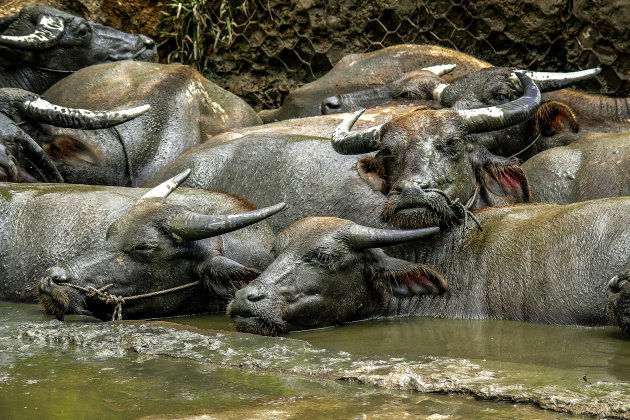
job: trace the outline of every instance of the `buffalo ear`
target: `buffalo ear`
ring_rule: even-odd
[[[527,202],[531,200],[531,195],[528,182],[524,173],[520,167],[512,161],[496,157],[499,160],[506,162],[495,162],[485,165],[478,177],[480,183],[488,205],[493,206],[499,206],[519,202]]]
[[[385,297],[393,296],[398,297],[410,297],[424,295],[437,295],[445,293],[448,289],[448,285],[444,277],[428,266],[423,264],[415,264],[399,259],[390,257],[386,255],[380,250],[374,250],[377,254],[377,261],[372,268],[372,281],[377,290]]]
[[[544,136],[549,137],[564,132],[578,132],[580,128],[575,114],[569,106],[563,103],[555,101],[550,101],[542,104],[537,111],[534,117],[534,125],[536,132]]]
[[[58,161],[62,161],[70,165],[76,166],[87,162],[96,166],[103,158],[102,153],[94,147],[82,141],[66,135],[55,136],[52,142],[45,143],[42,147],[46,154],[52,159]]]
[[[248,268],[235,261],[223,256],[215,256],[209,257],[201,263],[197,270],[207,286],[213,291],[220,296],[233,297],[235,291],[242,288],[259,276],[260,272],[253,268]]]
[[[357,169],[360,176],[374,191],[383,193],[385,194],[387,190],[387,184],[384,178],[384,168],[373,158],[363,158],[358,163]]]

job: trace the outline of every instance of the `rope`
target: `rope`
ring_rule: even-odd
[[[536,141],[540,139],[541,135],[542,134],[538,134],[538,136],[527,146],[523,149],[509,157],[508,159],[510,159],[514,158],[518,156],[526,151],[536,143]]]
[[[117,296],[106,292],[107,289],[113,286],[113,284],[107,285],[99,289],[92,287],[84,287],[69,283],[64,284],[67,286],[76,289],[85,293],[87,297],[95,297],[106,304],[116,305],[112,317],[112,321],[117,320],[122,320],[122,305],[129,301],[152,297],[174,292],[195,286],[201,283],[199,280],[168,289],[137,295],[125,297],[119,295]]]

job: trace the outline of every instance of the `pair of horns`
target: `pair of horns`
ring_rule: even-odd
[[[82,129],[97,129],[110,127],[125,122],[145,113],[151,106],[145,105],[117,111],[92,111],[83,109],[69,108],[52,104],[33,93],[19,89],[5,88],[0,91],[0,111],[3,105],[15,109],[22,118],[41,122],[60,127]]]
[[[407,242],[419,240],[428,236],[434,235],[440,231],[440,227],[432,227],[419,229],[403,230],[379,229],[355,224],[351,224],[345,232],[349,244],[355,249],[377,248],[395,245]]]
[[[272,206],[244,213],[233,215],[207,215],[189,211],[184,212],[177,215],[172,219],[169,227],[171,233],[185,241],[193,241],[215,236],[237,230],[261,221],[277,213],[285,208],[286,203],[280,203]],[[168,197],[191,173],[190,168],[186,170],[150,190],[138,200],[138,204],[148,199]]]
[[[451,110],[435,111],[433,112],[444,112],[457,113],[464,123],[468,134],[492,131],[515,125],[532,117],[540,105],[541,101],[540,91],[532,79],[521,73],[516,73],[525,90],[524,95],[514,101],[502,105],[477,109],[455,111]],[[341,154],[359,154],[372,152],[380,149],[381,131],[383,124],[356,132],[349,131],[357,120],[366,109],[361,109],[345,119],[336,129],[331,139],[334,150]]]
[[[535,82],[541,92],[546,92],[553,91],[565,88],[577,83],[594,77],[601,73],[602,69],[600,66],[595,68],[572,72],[545,72],[518,70],[511,74],[510,79],[517,84],[521,84],[516,73],[523,73]],[[433,91],[433,98],[435,102],[440,103],[442,94],[445,88],[449,86],[448,84],[439,84]]]
[[[0,35],[0,45],[15,48],[29,50],[45,49],[57,45],[64,31],[65,25],[64,19],[56,16],[47,16],[45,15],[40,17],[38,23],[30,34],[13,36],[9,35]]]

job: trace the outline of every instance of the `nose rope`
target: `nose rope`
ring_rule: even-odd
[[[97,289],[91,286],[87,288],[70,283],[63,284],[66,286],[76,289],[85,293],[87,297],[95,297],[106,304],[116,305],[112,317],[112,321],[118,320],[122,320],[122,305],[129,301],[163,295],[195,286],[202,282],[198,280],[186,284],[164,290],[146,293],[132,296],[124,297],[120,295],[116,295],[106,292],[107,289],[113,286],[113,284],[109,284],[101,288]]]
[[[54,69],[41,66],[32,65],[31,67],[36,68],[34,69],[42,70],[55,73],[63,73],[67,74],[74,73],[78,70],[72,70]]]
[[[542,134],[538,134],[538,136],[528,145],[523,149],[509,157],[508,159],[516,158],[517,157],[526,151],[531,147],[540,139],[541,135]]]
[[[439,194],[444,197],[448,206],[460,216],[463,217],[464,221],[463,225],[466,229],[468,225],[468,219],[469,217],[474,221],[478,228],[480,232],[483,231],[481,224],[471,211],[469,210],[473,203],[477,195],[480,188],[479,180],[477,180],[473,194],[467,201],[466,205],[459,202],[459,197],[452,201],[450,198],[444,191],[437,189],[425,189],[424,192],[433,192]]]

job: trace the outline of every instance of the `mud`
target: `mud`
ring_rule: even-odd
[[[323,380],[368,385],[385,389],[468,395],[478,399],[530,404],[542,408],[568,414],[626,418],[630,417],[630,403],[628,399],[628,384],[623,382],[565,380],[553,368],[549,368],[542,374],[517,366],[503,365],[502,369],[489,363],[443,357],[424,356],[409,358],[402,356],[363,356],[341,351],[313,347],[306,341],[289,338],[273,338],[204,330],[163,322],[134,322],[91,324],[84,325],[51,321],[42,323],[25,322],[13,329],[13,338],[28,344],[46,345],[68,350],[74,348],[85,357],[86,352],[104,358],[116,358],[131,354],[153,357],[161,356],[176,359],[183,359],[222,368],[236,368],[246,371],[314,378]]]

